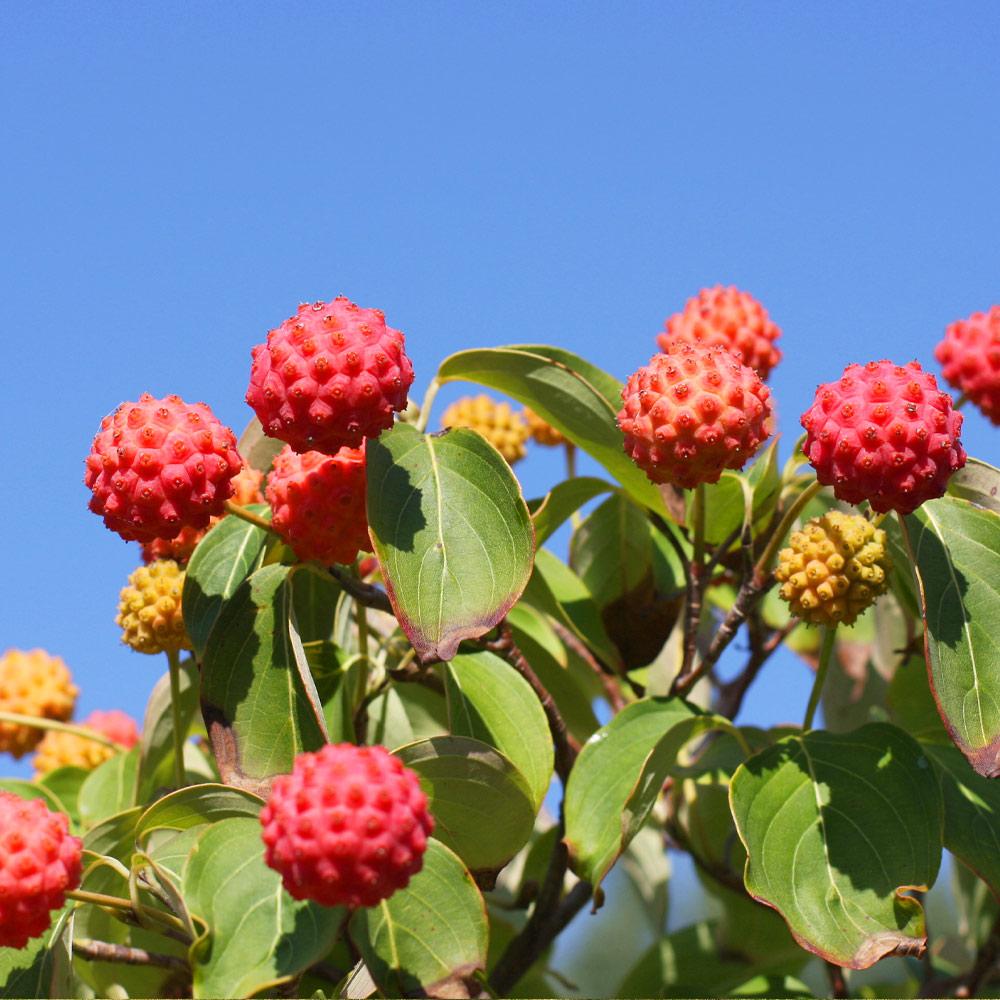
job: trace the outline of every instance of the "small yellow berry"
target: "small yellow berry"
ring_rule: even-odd
[[[71,717],[78,693],[67,667],[62,660],[39,649],[28,651],[9,649],[0,658],[0,711],[64,722]],[[44,730],[0,721],[0,751],[6,751],[19,758],[37,746],[45,734]]]
[[[519,414],[515,413],[507,402],[499,403],[484,394],[474,397],[463,397],[447,408],[442,418],[442,426],[446,428],[463,427],[476,431],[498,450],[508,463],[513,464],[525,456],[525,445],[528,435],[528,428]]]
[[[33,763],[37,775],[41,776],[61,767],[69,766],[92,770],[115,755],[118,751],[106,745],[72,733],[49,731],[39,745]],[[95,711],[80,724],[115,741],[123,751],[129,749],[138,742],[139,734],[135,721],[121,711],[113,710],[107,712]]]
[[[191,648],[183,622],[181,599],[185,572],[172,560],[158,560],[134,570],[129,579],[129,584],[121,591],[118,615],[115,622],[123,629],[122,641],[136,651],[149,654]]]
[[[541,445],[555,447],[567,443],[564,435],[529,408],[525,407],[523,415],[528,427],[529,434],[535,442]]]
[[[780,551],[775,576],[781,585],[779,594],[789,605],[792,612],[811,624],[851,624],[887,590],[891,561],[886,548],[886,532],[875,527],[863,516],[832,511],[810,521],[790,537],[790,546]]]

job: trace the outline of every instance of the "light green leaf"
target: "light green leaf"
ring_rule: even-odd
[[[50,771],[36,779],[36,783],[52,792],[60,802],[62,810],[69,815],[73,826],[79,826],[80,822],[79,807],[79,792],[90,772],[86,769],[74,766],[63,766]]]
[[[284,446],[285,442],[266,435],[259,419],[255,416],[250,420],[239,439],[238,450],[245,463],[250,467],[266,474],[270,472],[274,459]]]
[[[246,997],[287,981],[325,956],[333,944],[346,913],[342,909],[295,901],[282,889],[280,875],[266,866],[261,847],[259,821],[248,818],[226,818],[212,825],[197,839],[182,873],[183,894],[191,912],[207,924],[210,947],[195,947],[194,997]]]
[[[141,842],[153,831],[163,829],[183,830],[206,823],[210,824],[233,817],[247,817],[256,818],[264,804],[262,799],[250,792],[220,784],[203,784],[186,787],[163,797],[146,809],[138,822],[135,835],[137,841]]]
[[[528,502],[535,531],[536,545],[540,546],[579,509],[590,500],[603,493],[616,491],[616,487],[602,479],[590,477],[577,477],[560,482],[544,497]]]
[[[111,815],[119,813],[134,805],[139,760],[137,747],[127,752],[117,754],[94,769],[79,788],[78,807],[82,824],[89,827]]]
[[[532,832],[535,813],[528,784],[518,769],[498,750],[477,740],[461,736],[440,736],[420,741],[401,748],[394,753],[418,775],[435,822],[434,836],[457,854],[472,872],[492,876],[509,861],[528,840]]]
[[[206,646],[202,667],[202,709],[223,782],[263,795],[274,775],[289,772],[296,753],[316,749],[324,743],[324,724],[320,721],[300,677],[289,629],[292,592],[288,566],[270,565],[257,570],[227,601]]]
[[[926,942],[922,905],[904,891],[932,886],[940,864],[943,816],[941,794],[929,760],[916,742],[896,727],[876,722],[845,735],[817,731],[789,737],[757,754],[736,771],[731,784],[731,803],[737,829],[749,855],[744,879],[751,896],[779,910],[800,945],[833,963],[855,969],[867,968],[888,955],[918,953]]]
[[[974,504],[1000,514],[1000,469],[978,459],[970,457],[964,467],[950,477],[947,487],[948,495],[967,500]]]
[[[7,778],[0,778],[0,791],[6,791],[28,801],[35,799],[40,799],[45,802],[46,806],[52,810],[68,814],[67,809],[58,796],[53,790],[42,784],[21,779]]]
[[[615,378],[571,352],[545,345],[514,345],[505,347],[462,351],[447,358],[439,368],[438,379],[443,382],[458,380],[470,381],[501,391],[525,404],[603,466],[638,503],[664,516],[669,516],[659,491],[624,452],[623,436],[617,424],[617,414],[621,407],[622,384]]]
[[[447,708],[444,698],[418,684],[392,684],[371,701],[367,708],[368,724],[368,743],[381,744],[392,750],[418,740],[447,733]]]
[[[484,902],[468,871],[456,855],[433,837],[428,843],[422,870],[411,880],[410,885],[373,908],[356,910],[350,922],[350,935],[382,993],[389,996],[406,996],[420,990],[431,996],[461,997],[479,995],[475,976],[484,970],[488,943],[488,924]]]
[[[203,657],[212,630],[226,602],[260,563],[268,540],[268,532],[242,519],[230,515],[221,519],[200,542],[186,569],[182,602],[185,625],[198,659]],[[247,508],[265,518],[271,516],[268,505],[251,505]]]
[[[954,742],[984,777],[1000,777],[1000,637],[996,628],[1000,618],[1000,515],[955,498],[945,497],[925,503],[906,522],[926,629],[925,640],[931,686],[943,720]]]
[[[527,681],[502,659],[488,652],[480,652],[456,657],[441,669],[446,688],[449,723],[451,733],[480,740],[497,748],[516,766],[528,783],[533,813],[538,811],[548,791],[552,776],[554,756],[552,740],[544,711]]]
[[[517,480],[499,453],[480,436],[469,429],[456,429],[437,435],[422,435],[409,425],[399,424],[391,431],[369,442],[367,450],[369,528],[397,619],[421,660],[451,659],[463,639],[475,639],[491,630],[519,598],[530,576],[534,548],[532,524]]]
[[[704,713],[679,698],[647,699],[629,705],[592,736],[583,748],[569,777],[565,797],[566,839],[574,872],[597,886],[646,819],[681,748],[693,736],[711,729],[733,729],[729,721]]]
[[[996,896],[1000,899],[1000,783],[977,774],[958,750],[951,746],[925,745],[924,749],[936,766],[942,789],[944,805],[944,846],[988,884]]]
[[[164,673],[154,686],[146,707],[139,752],[137,802],[147,802],[158,788],[172,786],[174,753],[173,738],[173,714],[169,673]],[[180,689],[179,709],[182,730],[186,737],[198,708],[200,680],[196,664],[192,657],[181,662],[179,675]]]

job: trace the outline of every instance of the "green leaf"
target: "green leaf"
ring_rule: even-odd
[[[371,701],[367,708],[368,724],[368,743],[385,745],[391,751],[420,739],[447,734],[447,705],[441,696],[417,684],[393,684]]]
[[[733,730],[730,722],[703,712],[679,698],[665,699],[644,699],[626,707],[588,740],[576,761],[567,784],[565,801],[566,841],[574,871],[597,887],[650,813],[681,748],[692,736],[715,728]]]
[[[316,749],[324,743],[324,724],[301,681],[289,627],[292,597],[291,569],[282,565],[268,565],[256,571],[226,603],[206,647],[202,664],[202,710],[223,782],[263,795],[274,775],[289,772],[296,753]]]
[[[266,435],[259,419],[255,416],[250,420],[239,439],[238,450],[245,463],[250,467],[266,474],[270,472],[274,459],[284,446],[285,442]]]
[[[530,576],[534,546],[531,520],[516,478],[499,453],[480,436],[469,429],[456,429],[437,435],[422,435],[409,425],[399,424],[391,431],[369,442],[367,451],[369,528],[397,619],[421,660],[451,659],[463,639],[479,638],[495,626],[519,598]]]
[[[540,549],[536,552],[534,569],[524,596],[525,601],[554,618],[570,630],[604,662],[616,669],[622,669],[621,656],[608,634],[593,596],[574,571],[547,549]]]
[[[42,784],[20,779],[8,778],[0,778],[0,791],[9,792],[27,801],[35,799],[40,799],[45,802],[46,806],[52,810],[68,814],[67,809],[55,792]]]
[[[1000,469],[980,460],[970,457],[964,467],[950,477],[947,487],[948,495],[967,500],[981,507],[1000,513]]]
[[[528,503],[535,531],[536,546],[540,546],[579,509],[593,498],[603,493],[615,491],[616,487],[602,479],[590,477],[577,477],[560,482],[543,498],[536,499]]]
[[[924,749],[936,766],[941,784],[944,804],[944,846],[954,854],[988,884],[996,896],[1000,899],[1000,783],[977,774],[958,750],[951,746],[925,745]]]
[[[265,865],[260,842],[260,823],[254,818],[226,818],[212,825],[196,840],[183,872],[183,894],[191,912],[206,922],[211,947],[194,947],[194,997],[245,997],[287,981],[325,956],[332,946],[345,916],[344,910],[294,900],[282,889],[280,875]]]
[[[432,838],[428,843],[422,870],[412,878],[410,885],[373,908],[356,910],[349,924],[351,937],[380,989],[387,996],[408,996],[421,989],[430,996],[462,997],[478,995],[480,987],[474,978],[484,970],[488,943],[488,924],[484,902],[470,874],[452,851]]]
[[[603,466],[638,503],[664,516],[669,516],[660,492],[624,452],[624,440],[616,419],[621,406],[622,384],[615,378],[571,352],[545,345],[513,345],[505,347],[462,351],[447,358],[439,367],[438,378],[441,382],[457,380],[471,381],[503,392],[525,404]]]
[[[889,573],[890,588],[903,609],[914,619],[919,619],[921,615],[918,593],[912,565],[912,558],[908,550],[899,521],[896,517],[888,517],[881,522],[880,527],[886,532],[888,553],[892,562],[892,567]]]
[[[457,854],[471,871],[489,876],[499,871],[528,840],[532,832],[535,814],[529,787],[523,775],[501,752],[482,742],[462,736],[441,736],[419,741],[394,751],[403,762],[417,773],[435,823],[434,836]]]
[[[170,673],[164,673],[156,683],[147,702],[140,744],[137,783],[137,801],[142,802],[148,801],[157,789],[172,785],[174,753],[173,732],[173,713],[171,701]],[[182,731],[186,737],[198,708],[200,680],[194,658],[189,658],[181,662],[179,675],[180,689],[179,705]]]
[[[926,629],[925,643],[932,689],[944,722],[952,738],[978,772],[987,777],[1000,777],[1000,671],[1000,640],[997,633],[1000,609],[1000,515],[974,506],[967,501],[946,497],[923,504],[906,522]]]
[[[221,519],[200,542],[186,569],[182,602],[185,625],[197,657],[203,658],[210,635],[226,601],[233,596],[242,583],[260,564],[268,538],[268,532],[242,519],[230,515]],[[270,507],[252,504],[247,509],[269,518]]]
[[[887,694],[887,702],[892,722],[923,743],[950,743],[950,738],[943,724],[928,682],[928,674],[926,662],[922,653],[913,653],[897,668],[890,683]]]
[[[459,655],[441,669],[446,688],[449,728],[454,735],[470,737],[496,747],[516,766],[528,783],[533,813],[539,809],[548,791],[554,768],[553,744],[544,711],[529,683],[502,659],[488,652]]]
[[[736,770],[731,786],[731,805],[739,834],[748,853],[744,882],[752,897],[778,910],[801,946],[836,964],[855,969],[867,968],[888,955],[919,953],[927,941],[922,906],[904,890],[928,888],[934,882],[940,862],[943,815],[940,791],[930,763],[917,743],[896,727],[876,722],[844,735],[817,731],[789,737],[756,755]]]
[[[41,935],[30,939],[26,946],[20,949],[6,947],[0,948],[0,998],[43,998],[65,996],[65,980],[68,974],[63,953],[59,946],[67,934],[71,934],[67,926],[70,922],[73,905],[72,902],[61,910],[53,913],[51,926]]]
[[[198,825],[215,823],[227,818],[242,817],[257,818],[264,803],[262,799],[250,792],[220,784],[202,784],[183,788],[161,798],[146,809],[137,823],[135,835],[137,841],[141,842],[153,831],[163,829],[184,830]]]
[[[69,815],[73,825],[77,827],[80,823],[79,807],[78,803],[80,789],[90,773],[87,769],[74,766],[64,766],[55,769],[37,778],[36,783],[52,792],[61,804],[61,809]]]
[[[82,824],[87,828],[107,817],[127,809],[135,804],[136,784],[138,769],[138,748],[117,754],[94,769],[79,788],[78,807]]]

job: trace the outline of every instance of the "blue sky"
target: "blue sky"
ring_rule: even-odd
[[[835,377],[847,362],[887,357],[933,364],[932,348],[949,321],[1000,300],[1000,60],[1000,10],[991,4],[465,4],[467,3],[6,4],[0,17],[3,164],[0,295],[5,354],[7,490],[0,646],[43,646],[66,657],[82,688],[79,714],[116,704],[138,715],[163,664],[121,648],[113,621],[117,594],[138,556],[87,511],[82,462],[103,414],[145,390],[205,400],[239,432],[251,414],[243,401],[251,347],[301,301],[343,294],[381,309],[407,336],[420,394],[441,358],[462,347],[534,340],[568,346],[622,377],[649,358],[661,322],[704,284],[737,283],[762,299],[784,331],[785,360],[770,379],[789,441],[817,383]],[[799,718],[809,682],[805,669],[790,656],[772,664],[749,708],[760,721]],[[997,461],[996,432],[971,413],[964,438],[971,453]],[[529,495],[540,493],[560,472],[538,456],[520,468]]]

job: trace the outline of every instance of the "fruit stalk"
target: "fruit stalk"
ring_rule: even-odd
[[[802,727],[803,731],[807,732],[811,729],[832,659],[837,627],[824,626],[817,671],[807,707]]]
[[[90,740],[116,750],[123,749],[120,745],[102,734],[86,727],[56,721],[44,718],[0,711],[0,722],[40,729],[66,733]]]
[[[178,790],[185,785],[184,750],[184,735],[182,731],[180,705],[180,668],[179,655],[176,650],[167,650],[170,677],[173,741],[174,751],[174,782]]]

